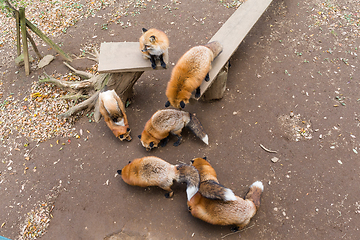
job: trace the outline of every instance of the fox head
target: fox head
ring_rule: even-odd
[[[131,141],[132,139],[132,137],[130,135],[131,129],[127,126],[119,126],[117,125],[113,127],[112,131],[114,135],[122,141],[124,140]]]
[[[215,171],[208,161],[207,162],[206,158],[196,158],[192,160],[191,161],[191,165],[195,167],[199,172],[201,180],[202,181],[210,180],[214,180],[217,181],[217,175]]]
[[[138,136],[138,137],[141,141],[143,147],[145,147],[147,151],[149,151],[154,148],[158,147],[158,145],[160,142],[161,141],[157,139],[150,135],[148,132],[144,130],[141,135]]]

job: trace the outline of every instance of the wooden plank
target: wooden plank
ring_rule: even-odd
[[[101,43],[99,58],[98,72],[103,73],[108,73],[131,72],[140,72],[152,70],[151,64],[149,59],[145,59],[142,54],[140,50],[139,42],[107,42],[105,43]],[[164,56],[164,61],[168,66],[168,55],[167,52]],[[157,61],[157,69],[165,69],[160,66],[160,63],[161,62]]]
[[[218,41],[222,44],[223,50],[221,54],[214,60],[212,64],[212,68],[209,73],[210,81],[206,82],[204,80],[200,87],[201,91],[201,95],[209,88],[219,72],[225,65],[236,50],[242,41],[264,12],[273,0],[248,0],[238,8],[211,39],[209,42],[214,41]]]
[[[29,59],[28,46],[26,33],[25,8],[21,7],[19,10],[19,15],[21,26],[22,41],[23,49],[24,63],[25,67],[25,71],[26,75],[29,75],[30,73],[30,66]]]

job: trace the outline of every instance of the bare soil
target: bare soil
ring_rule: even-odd
[[[183,131],[183,143],[177,147],[172,146],[175,138],[165,147],[146,152],[138,138],[146,122],[156,110],[163,108],[166,101],[165,90],[173,65],[167,70],[145,72],[135,86],[135,94],[127,111],[133,141],[121,143],[107,127],[104,121],[94,123],[84,116],[74,126],[81,133],[80,138],[56,138],[40,143],[13,134],[13,145],[3,144],[0,148],[2,156],[0,183],[0,236],[19,240],[20,230],[28,213],[39,208],[39,203],[47,203],[52,206],[50,224],[42,239],[240,239],[359,239],[360,206],[359,191],[360,150],[359,91],[360,87],[358,54],[360,46],[359,36],[347,29],[343,30],[326,24],[319,6],[325,7],[322,1],[306,1],[274,0],[231,58],[227,87],[224,98],[215,102],[192,101],[184,110],[196,113],[209,136],[209,147],[189,131]],[[150,155],[157,156],[171,163],[188,162],[193,158],[206,156],[216,170],[220,183],[230,188],[239,196],[243,196],[254,181],[261,180],[265,186],[260,209],[244,231],[232,234],[229,226],[213,226],[192,217],[187,210],[185,185],[175,185],[173,199],[165,199],[163,190],[155,187],[147,188],[133,187],[125,184],[115,172],[132,159]],[[155,27],[166,31],[170,40],[170,62],[175,63],[186,50],[193,46],[206,43],[236,9],[226,9],[217,1],[182,1],[177,10],[162,8],[142,10],[141,14],[131,17],[132,27],[123,28],[120,24],[109,23],[106,29],[102,29],[106,17],[81,20],[57,41],[63,42],[62,50],[77,55],[82,44],[100,45],[104,41],[137,41],[143,27]],[[27,94],[33,80],[42,74],[42,70],[33,70],[27,78],[23,69],[14,64],[5,75],[1,75],[3,83],[3,98],[11,93],[20,98]],[[359,19],[359,2],[341,0],[336,2],[342,15],[348,8],[358,14],[355,19]],[[46,69],[47,73],[58,72],[64,74],[69,71],[62,63],[62,59],[58,56]],[[83,70],[94,63],[89,60],[75,60],[71,65]],[[44,55],[53,51],[41,46],[41,50]],[[98,16],[107,16],[108,10],[99,11]],[[23,155],[31,149],[29,161]],[[274,154],[263,149],[260,144],[267,149],[278,152]]]

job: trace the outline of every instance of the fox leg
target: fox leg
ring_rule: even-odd
[[[176,146],[179,146],[181,144],[182,136],[180,135],[175,134],[175,136],[179,139],[172,145]]]
[[[207,82],[210,80],[209,73],[206,74],[208,75],[206,75],[204,80]]]
[[[200,96],[200,86],[196,89],[195,98],[199,98]]]
[[[161,188],[167,191],[168,191],[165,195],[166,198],[172,198],[174,194],[174,193],[170,187],[163,187]]]
[[[166,68],[166,64],[163,59],[163,55],[162,53],[159,57],[161,65],[163,68]]]
[[[159,144],[161,147],[165,147],[169,141],[169,134],[167,137],[161,140]]]
[[[151,55],[150,53],[150,61],[152,65],[151,65],[154,70],[156,67],[156,61],[154,55]]]

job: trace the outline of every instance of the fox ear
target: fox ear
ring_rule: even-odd
[[[141,135],[138,135],[138,138],[141,139]]]
[[[193,164],[194,162],[194,160],[189,161]]]
[[[117,172],[120,176],[122,172],[122,170],[117,170]]]
[[[144,33],[148,31],[146,28],[142,28],[142,32]]]
[[[181,101],[180,103],[180,107],[183,108],[185,107],[185,105],[184,101]]]
[[[169,107],[170,106],[170,102],[168,101],[165,103],[165,107]]]
[[[151,43],[155,42],[156,38],[153,34],[152,36],[150,36],[149,40]]]
[[[152,148],[154,147],[154,143],[152,142],[148,145]]]
[[[130,128],[127,128],[127,132],[130,132]]]
[[[132,162],[130,161],[127,163],[130,164]]]
[[[208,160],[207,159],[206,155],[205,157],[203,157],[204,160]]]

